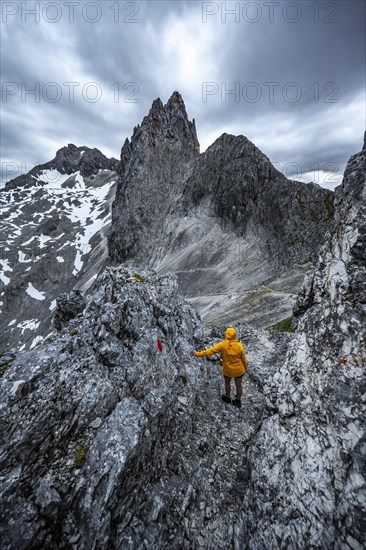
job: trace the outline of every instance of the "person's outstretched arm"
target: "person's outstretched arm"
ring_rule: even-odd
[[[193,352],[191,353],[197,357],[201,357],[208,356],[212,355],[216,353],[220,353],[224,342],[220,342],[214,346],[205,350],[196,352]]]

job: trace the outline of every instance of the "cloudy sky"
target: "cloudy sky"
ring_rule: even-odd
[[[312,181],[329,188],[339,185],[347,159],[361,149],[365,124],[365,4],[364,0],[312,1],[243,1],[239,2],[163,1],[5,1],[1,2],[1,57],[2,79],[1,118],[1,153],[2,183],[40,163],[51,160],[58,149],[69,143],[99,148],[105,155],[119,158],[121,145],[147,113],[153,100],[159,96],[165,104],[175,89],[183,95],[190,119],[195,119],[202,152],[223,132],[245,135],[267,154],[276,167],[291,178]]]

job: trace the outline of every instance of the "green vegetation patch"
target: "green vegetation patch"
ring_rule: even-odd
[[[293,333],[296,331],[291,327],[292,321],[292,316],[282,320],[275,324],[269,327],[270,330],[272,330],[280,332],[286,332]]]
[[[2,374],[5,370],[11,366],[14,361],[15,361],[16,357],[14,354],[9,354],[6,352],[0,352],[0,374]],[[5,357],[6,357],[7,356],[10,358],[7,360],[1,359]]]
[[[293,246],[299,243],[300,241],[299,237],[292,235],[288,237],[287,242],[288,246]]]
[[[74,336],[78,334],[78,329],[74,328],[74,329],[69,330],[69,334],[70,336]]]
[[[0,365],[0,373],[4,372],[5,370],[11,366],[15,359],[11,359],[5,362]]]
[[[140,275],[136,273],[135,275],[134,273],[134,278],[140,282],[144,284],[146,283],[146,280]]]
[[[87,450],[85,447],[81,447],[76,451],[74,459],[74,464],[77,469],[81,468],[85,462],[87,454]]]

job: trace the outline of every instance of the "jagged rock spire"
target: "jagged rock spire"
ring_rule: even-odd
[[[160,98],[155,99],[147,116],[145,116],[141,124],[135,128],[131,141],[132,148],[141,139],[146,147],[155,147],[159,145],[165,148],[170,148],[181,149],[183,154],[196,153],[199,146],[194,120],[189,121],[184,102],[179,92],[175,91],[170,98],[165,106],[163,104]]]
[[[126,140],[121,151],[121,167],[113,213],[112,230],[109,242],[111,260],[117,262],[133,258],[135,262],[146,260],[151,254],[151,235],[160,235],[162,223],[176,197],[182,193],[186,176],[192,164],[199,154],[199,145],[194,121],[189,121],[183,99],[178,92],[174,92],[165,106],[159,97],[154,101],[148,114],[134,130],[131,141]]]
[[[319,245],[323,240],[333,215],[333,192],[289,180],[274,168],[269,159],[244,136],[232,136],[224,133],[204,154],[199,155],[199,147],[194,121],[189,121],[183,99],[178,92],[174,92],[165,106],[159,97],[153,103],[149,112],[134,130],[131,141],[126,140],[121,152],[121,172],[113,211],[112,230],[109,242],[111,262],[131,261],[151,266],[155,265],[166,256],[169,231],[167,227],[168,219],[177,220],[193,208],[197,209],[203,200],[210,205],[212,218],[216,220],[224,231],[232,231],[240,238],[255,237],[258,249],[275,266],[299,264],[315,259]],[[186,271],[186,265],[181,265],[178,269]]]

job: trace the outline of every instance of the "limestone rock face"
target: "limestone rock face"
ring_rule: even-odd
[[[220,399],[222,380],[219,362],[191,357],[190,351],[210,345],[222,339],[224,327],[219,327],[203,340],[202,325],[196,313],[179,292],[175,275],[158,276],[152,272],[109,267],[97,278],[81,313],[77,296],[64,296],[59,302],[57,315],[71,310],[74,316],[44,342],[31,351],[9,355],[5,364],[0,364],[0,488],[2,549],[51,548],[87,550],[91,548],[139,548],[174,549],[242,547],[247,512],[242,506],[243,493],[249,473],[243,451],[260,427],[266,407],[261,387],[279,368],[292,335],[271,335],[244,324],[236,325],[238,337],[245,343],[250,371],[244,382],[243,410],[224,404]],[[157,345],[158,337],[162,343],[162,352]]]
[[[366,479],[366,400],[366,260],[365,253],[366,223],[366,148],[352,157],[346,168],[342,185],[336,189],[335,214],[335,229],[329,242],[324,245],[315,271],[308,276],[294,306],[298,332],[290,346],[286,361],[265,390],[273,413],[263,424],[249,452],[251,475],[249,488],[244,501],[248,505],[247,542],[250,549],[269,545],[273,548],[297,547],[301,539],[306,547],[362,549],[365,543]]]
[[[85,307],[85,300],[81,292],[76,290],[68,294],[66,293],[62,294],[57,297],[56,302],[57,306],[55,316],[53,320],[54,326],[59,330],[63,328],[70,320],[75,318],[81,313],[82,313]]]
[[[216,324],[229,319],[260,320],[263,327],[290,315],[292,299],[304,276],[314,260],[333,222],[333,193],[318,186],[292,181],[276,170],[268,158],[244,136],[223,135],[201,155],[194,124],[189,121],[181,96],[176,91],[164,107],[160,99],[154,102],[149,114],[135,130],[131,140],[126,140],[121,152],[121,168],[113,210],[109,249],[111,263],[153,267],[160,273],[174,272],[185,295],[198,310],[206,324]]]
[[[214,213],[220,221],[224,230],[231,231],[239,237],[253,238],[266,256],[279,266],[290,265],[307,261],[313,261],[317,258],[320,242],[324,241],[324,235],[331,226],[333,215],[333,193],[313,184],[306,184],[288,179],[274,167],[268,158],[247,137],[223,134],[202,156],[196,165],[185,190],[185,204],[188,209],[190,204],[197,205],[206,198],[210,197]]]

